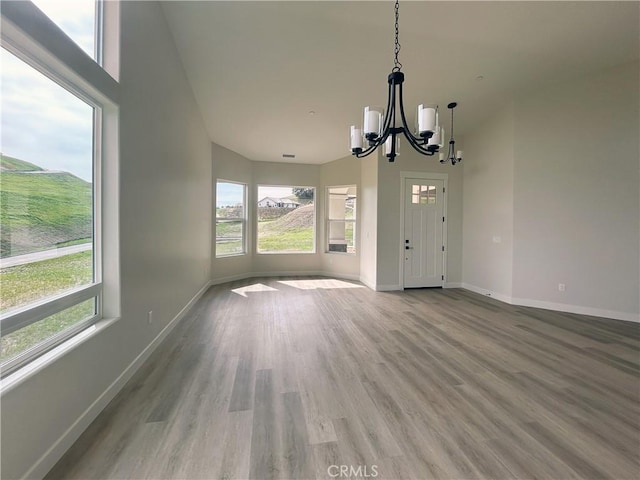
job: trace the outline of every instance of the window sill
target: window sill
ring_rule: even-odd
[[[247,254],[247,252],[243,252],[243,253],[232,254],[222,255],[216,255],[215,259],[233,258],[246,256]]]
[[[7,393],[32,377],[36,375],[63,356],[67,354],[86,341],[99,333],[118,321],[121,317],[110,319],[102,319],[90,326],[75,335],[46,353],[36,358],[23,367],[8,375],[0,380],[0,397]]]
[[[314,251],[312,252],[256,252],[257,255],[314,255],[318,253]]]

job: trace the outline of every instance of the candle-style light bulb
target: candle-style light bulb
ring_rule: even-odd
[[[364,110],[364,121],[363,125],[364,133],[367,138],[374,138],[378,137],[382,133],[381,131],[383,115],[383,109],[379,107],[367,106]]]
[[[362,129],[355,126],[350,126],[350,147],[352,152],[356,149],[363,149],[363,144]]]
[[[433,133],[436,129],[436,109],[431,107],[425,107],[422,103],[418,107],[418,133],[421,135],[428,132],[432,132]]]

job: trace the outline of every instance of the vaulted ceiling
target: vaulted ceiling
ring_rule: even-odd
[[[348,126],[361,123],[363,106],[386,104],[387,76],[393,66],[394,8],[392,0],[375,2],[351,1],[218,2],[192,1],[161,2],[211,140],[252,160],[324,163],[348,155]],[[554,82],[577,78],[595,71],[639,59],[640,2],[431,2],[401,1],[400,6],[400,58],[405,76],[405,105],[412,120],[417,103],[438,103],[443,109],[449,101],[457,101],[456,133],[463,134],[513,98]],[[295,154],[295,159],[282,158],[282,154]]]

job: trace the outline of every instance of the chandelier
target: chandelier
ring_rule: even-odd
[[[352,154],[359,158],[368,156],[381,145],[385,145],[385,155],[391,163],[395,161],[395,157],[399,155],[399,134],[403,134],[409,143],[418,153],[428,156],[432,156],[444,147],[445,129],[440,125],[438,105],[418,105],[414,130],[408,127],[403,104],[403,89],[404,75],[401,71],[402,65],[397,58],[400,50],[398,21],[399,17],[399,0],[395,1],[395,31],[394,66],[388,77],[388,97],[386,109],[380,107],[368,106],[364,109],[363,127],[351,126],[350,133],[350,145]],[[452,101],[447,107],[451,110],[451,134],[448,155],[440,154],[439,159],[442,164],[449,161],[454,165],[462,160],[463,151],[455,149],[455,141],[453,137],[453,111],[458,104]],[[398,111],[402,126],[398,126],[397,117]]]

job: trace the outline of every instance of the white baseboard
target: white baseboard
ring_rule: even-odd
[[[357,275],[345,274],[328,272],[324,272],[322,275],[334,278],[346,280],[356,281],[360,282],[361,281],[359,276]]]
[[[361,277],[358,280],[363,284],[370,289],[374,291],[376,290],[375,285],[376,284],[372,282],[365,278]]]
[[[211,281],[211,285],[217,285],[229,282],[260,277],[270,277],[303,276],[321,276],[342,279],[356,281],[361,281],[360,277],[356,275],[345,274],[322,271],[308,271],[304,272],[296,271],[282,271],[278,272],[251,272],[238,275],[216,278]]]
[[[106,389],[35,463],[22,478],[24,479],[43,478],[110,402],[131,378],[151,354],[207,290],[211,285],[208,281],[186,305],[158,334],[147,346]]]
[[[246,273],[242,274],[230,276],[217,278],[211,280],[210,284],[213,285],[217,285],[234,281],[242,280],[253,277],[251,273]]]
[[[578,314],[606,318],[626,321],[640,323],[640,315],[632,313],[593,308],[589,307],[551,302],[527,299],[513,298],[514,305],[538,308]]]
[[[493,298],[512,305],[530,307],[569,313],[572,313],[597,317],[613,319],[634,322],[640,322],[640,315],[628,312],[624,312],[567,304],[537,300],[513,297],[481,288],[471,284],[463,283],[462,288],[469,290],[473,292]]]
[[[508,295],[499,292],[491,291],[471,284],[463,283],[462,282],[461,287],[462,288],[469,290],[475,293],[497,299],[505,303],[512,304],[512,297]]]
[[[403,289],[401,285],[397,284],[387,284],[389,285],[382,284],[378,284],[376,285],[375,286],[375,291],[383,292],[384,291],[396,291],[401,290]]]
[[[249,276],[254,277],[273,277],[296,276],[327,276],[327,273],[319,270],[315,270],[313,271],[281,271],[259,272],[254,272]]]
[[[446,282],[443,288],[463,288],[463,284],[460,282]]]

